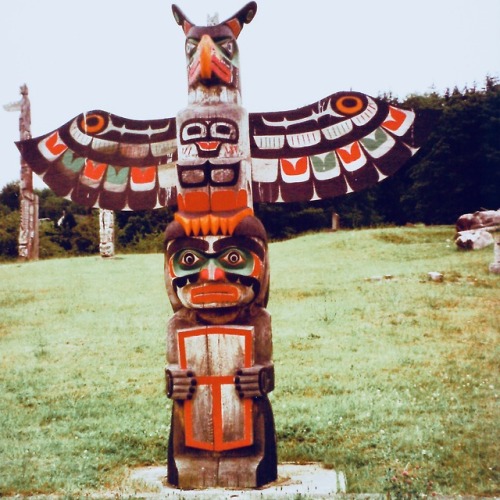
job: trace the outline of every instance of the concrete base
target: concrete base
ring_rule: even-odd
[[[264,487],[253,490],[242,490],[215,488],[200,490],[181,490],[166,484],[166,467],[148,467],[136,469],[131,472],[130,480],[136,492],[141,492],[141,486],[149,492],[145,495],[141,493],[141,497],[152,497],[158,495],[162,498],[181,499],[237,499],[248,500],[259,499],[292,498],[296,495],[302,495],[307,498],[329,498],[338,493],[346,493],[346,481],[344,473],[322,468],[320,464],[280,464],[278,468],[278,480]]]

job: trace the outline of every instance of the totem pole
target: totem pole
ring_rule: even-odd
[[[370,187],[390,175],[415,154],[420,140],[414,114],[358,92],[338,92],[312,105],[291,111],[247,114],[241,103],[237,38],[256,13],[257,4],[252,1],[225,22],[204,26],[193,25],[177,6],[173,6],[174,17],[186,36],[188,87],[188,106],[174,118],[146,121],[129,120],[99,110],[81,114],[52,133],[18,144],[24,158],[55,192],[81,204],[113,210],[141,210],[177,205],[177,211],[165,234],[165,282],[174,313],[167,326],[166,394],[173,400],[168,455],[168,481],[181,488],[226,487],[257,487],[277,479],[277,459],[273,415],[268,395],[274,388],[271,321],[266,306],[269,293],[269,271],[266,232],[254,214],[253,202],[317,201]]]
[[[26,260],[38,260],[39,252],[38,208],[39,204],[38,197],[33,191],[32,170],[24,159],[21,157],[20,192],[20,212],[21,212],[18,242],[18,254],[21,259]],[[7,111],[20,111],[19,125],[20,137],[21,141],[26,140],[31,138],[31,123],[30,102],[28,96],[28,89],[26,83],[20,87],[20,91],[22,98],[20,101],[4,106]]]
[[[489,264],[489,272],[495,274],[500,274],[500,229],[497,229],[494,235],[493,257],[493,261]]]
[[[106,258],[114,257],[115,253],[114,244],[114,212],[111,210],[99,209],[99,225],[100,243],[99,248],[101,257]]]
[[[237,39],[245,23],[251,22],[257,7],[252,2],[226,22],[207,27],[195,27],[177,7],[173,7],[175,19],[185,32],[189,93],[189,106],[177,115],[178,161],[178,212],[166,231],[165,246],[165,275],[171,303],[176,312],[169,323],[167,342],[167,395],[174,400],[168,458],[168,482],[181,487],[256,487],[277,479],[276,443],[272,411],[267,395],[274,388],[274,370],[272,362],[272,341],[270,317],[266,310],[269,281],[266,234],[262,225],[253,215],[251,183],[251,157],[247,112],[241,107]]]

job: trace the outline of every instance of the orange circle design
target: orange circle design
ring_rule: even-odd
[[[105,128],[106,122],[105,118],[101,115],[93,113],[95,114],[85,115],[81,122],[81,128],[84,132],[88,133],[93,134],[97,133],[101,131]]]
[[[353,114],[357,113],[363,109],[364,105],[362,99],[356,96],[349,95],[341,97],[337,100],[336,105],[337,109],[342,113],[347,114]]]

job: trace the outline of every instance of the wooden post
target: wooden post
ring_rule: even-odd
[[[101,257],[105,258],[109,258],[114,257],[115,253],[114,242],[114,213],[112,210],[100,209],[99,210],[100,243],[99,248]]]
[[[247,112],[241,105],[238,65],[231,60],[237,53],[236,39],[245,23],[252,20],[256,6],[250,3],[231,19],[221,24],[212,19],[207,27],[194,27],[174,5],[174,14],[189,40],[200,40],[188,57],[189,105],[177,115],[178,164],[178,194],[179,208],[165,234],[165,272],[168,295],[175,313],[168,323],[166,377],[167,395],[173,402],[167,469],[168,483],[184,489],[217,487],[256,488],[277,479],[276,441],[273,416],[268,394],[274,387],[274,368],[272,360],[272,337],[270,316],[266,309],[269,284],[267,237],[262,223],[254,216],[251,185],[251,155]],[[226,49],[222,52],[215,41],[225,38]]]
[[[33,191],[32,171],[26,161],[21,156],[20,186],[20,225],[18,241],[18,255],[21,260],[37,260],[39,256],[39,234],[38,211],[39,202],[38,197]],[[30,102],[28,96],[28,89],[25,83],[20,88],[20,92],[22,96],[20,101],[4,106],[7,111],[20,111],[19,125],[20,137],[21,140],[26,140],[31,138],[31,123]]]
[[[500,274],[500,231],[498,228],[497,230],[494,234],[495,241],[494,242],[494,258],[493,262],[489,265],[489,271],[492,273],[496,274]]]
[[[339,214],[334,212],[333,214],[332,212],[332,231],[336,231],[339,229],[340,223],[340,218]]]

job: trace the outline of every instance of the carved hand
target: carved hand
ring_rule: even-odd
[[[167,397],[176,400],[187,400],[192,399],[196,389],[197,382],[194,373],[189,370],[171,370],[168,368],[165,369],[166,383],[166,389]]]
[[[274,365],[265,366],[261,365],[256,365],[250,368],[242,368],[237,371],[235,379],[235,387],[241,399],[242,398],[248,398],[259,397],[267,394],[274,389]]]

